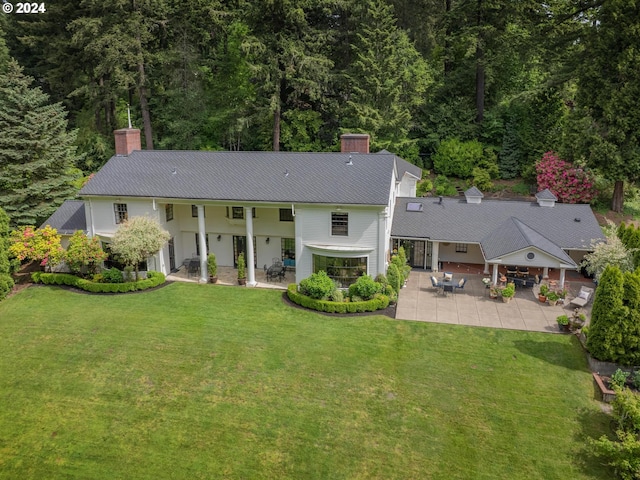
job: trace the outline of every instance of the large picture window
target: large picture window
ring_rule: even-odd
[[[345,288],[356,281],[358,277],[367,274],[367,257],[344,258],[342,257],[331,257],[313,254],[313,272],[325,271],[329,277],[337,281],[341,287]]]
[[[336,212],[332,212],[331,217],[331,235],[336,236],[348,236],[348,213]]]

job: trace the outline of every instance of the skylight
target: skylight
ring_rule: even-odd
[[[423,210],[423,205],[422,203],[414,202],[409,202],[406,207],[406,211],[411,212],[422,212]]]

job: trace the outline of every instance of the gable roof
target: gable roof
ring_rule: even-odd
[[[419,178],[422,170],[391,154],[262,152],[182,151],[134,151],[128,156],[113,156],[79,192],[79,196],[150,197],[201,200],[221,200],[263,202],[356,204],[361,205],[387,205],[389,191],[394,170],[411,173]]]
[[[567,255],[565,251],[536,231],[514,217],[510,217],[487,236],[481,240],[481,244],[486,260],[490,261],[512,253],[534,247],[552,256],[565,263],[576,266],[575,262]]]
[[[68,235],[72,235],[75,231],[79,230],[87,232],[85,212],[84,202],[79,200],[66,200],[48,219],[43,222],[40,228],[49,225],[57,230],[58,234]]]
[[[544,207],[535,202],[504,200],[485,200],[477,204],[471,204],[460,198],[443,198],[441,203],[435,198],[427,198],[398,198],[394,214],[391,234],[396,237],[415,238],[428,238],[432,240],[466,243],[480,243],[492,233],[499,235],[503,224],[512,217],[557,246],[566,250],[570,249],[585,250],[590,249],[591,241],[605,239],[589,204],[567,204],[557,203],[552,207]],[[409,201],[423,203],[423,212],[406,212],[406,205]]]

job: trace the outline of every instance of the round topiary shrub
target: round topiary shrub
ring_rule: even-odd
[[[102,282],[107,283],[124,283],[124,278],[123,274],[119,269],[115,268],[105,270],[102,274]]]
[[[315,273],[300,282],[300,293],[314,299],[321,299],[328,298],[331,293],[336,289],[335,284],[333,280],[327,276],[326,272],[322,271],[317,272],[319,273]]]
[[[370,275],[361,275],[357,280],[357,281],[349,286],[349,294],[352,298],[355,296],[362,298],[364,300],[368,300],[372,298],[377,293],[381,292],[381,284],[374,281]]]

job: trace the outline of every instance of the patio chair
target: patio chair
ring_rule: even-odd
[[[578,294],[575,298],[571,300],[570,304],[580,307],[584,307],[589,301],[592,295],[593,295],[594,289],[590,287],[582,286]]]
[[[518,270],[517,267],[513,266],[507,266],[506,269],[506,275],[511,276],[515,276],[518,274]]]
[[[529,271],[528,267],[518,267],[517,271],[517,275],[521,277],[526,277],[529,275]]]
[[[467,281],[466,277],[464,278],[457,283],[459,284],[454,285],[454,287],[455,291],[464,289],[464,287]]]
[[[435,276],[431,276],[431,281],[433,288],[437,290],[441,288],[442,286],[443,285],[439,282],[438,281]]]

